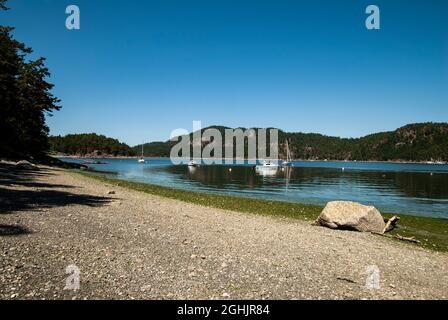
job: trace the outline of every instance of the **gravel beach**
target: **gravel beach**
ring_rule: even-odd
[[[448,299],[448,254],[426,250],[409,244],[370,234],[333,230],[312,226],[305,221],[254,215],[209,208],[108,185],[71,172],[45,167],[34,170],[13,170],[10,166],[1,165],[0,177],[0,298],[5,299]],[[66,268],[72,264],[80,270],[80,290],[66,289]],[[378,271],[379,281],[375,286],[366,286],[372,276],[372,270]]]

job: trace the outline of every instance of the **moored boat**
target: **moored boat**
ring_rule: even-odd
[[[198,167],[199,165],[199,163],[193,160],[191,160],[188,164],[189,167]]]
[[[292,161],[289,147],[289,143],[287,139],[286,142],[286,159],[282,162],[282,166],[286,167],[293,166],[293,165]]]
[[[138,160],[138,163],[141,164],[145,164],[146,160],[145,162],[144,155],[144,143],[142,143],[142,151],[141,156]]]

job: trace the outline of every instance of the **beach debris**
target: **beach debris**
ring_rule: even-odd
[[[114,195],[117,193],[115,191],[111,190],[106,193],[109,195]]]
[[[339,276],[335,279],[343,281],[350,283],[356,284],[357,283],[356,281],[346,277],[339,277]]]
[[[347,201],[334,201],[326,203],[327,204],[314,224],[317,225],[327,227],[333,229],[338,229],[365,232],[382,233],[386,226],[383,218],[378,210],[372,206],[366,206],[359,203]]]
[[[399,240],[406,241],[414,243],[420,243],[420,241],[415,239],[415,237],[404,237],[398,234],[397,234],[393,237]]]
[[[400,219],[398,216],[394,216],[388,220],[385,227],[384,228],[382,232],[382,234],[383,234],[392,230],[395,228],[397,223]]]

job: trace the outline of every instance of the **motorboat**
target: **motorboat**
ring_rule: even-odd
[[[256,173],[260,175],[265,177],[269,177],[276,176],[280,167],[278,164],[279,163],[275,163],[268,161],[263,161],[263,163],[259,165],[256,165],[255,168]]]
[[[265,170],[265,169],[268,170],[275,169],[275,170],[279,168],[279,167],[278,163],[274,163],[269,161],[263,161],[262,164],[256,165],[255,167],[256,169]]]

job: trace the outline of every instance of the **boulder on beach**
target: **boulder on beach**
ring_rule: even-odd
[[[366,206],[358,203],[347,201],[335,201],[327,203],[327,204],[316,221],[316,225],[324,226],[333,229],[351,230],[355,231],[366,232],[382,233],[385,227],[385,222],[380,212],[374,206]]]

